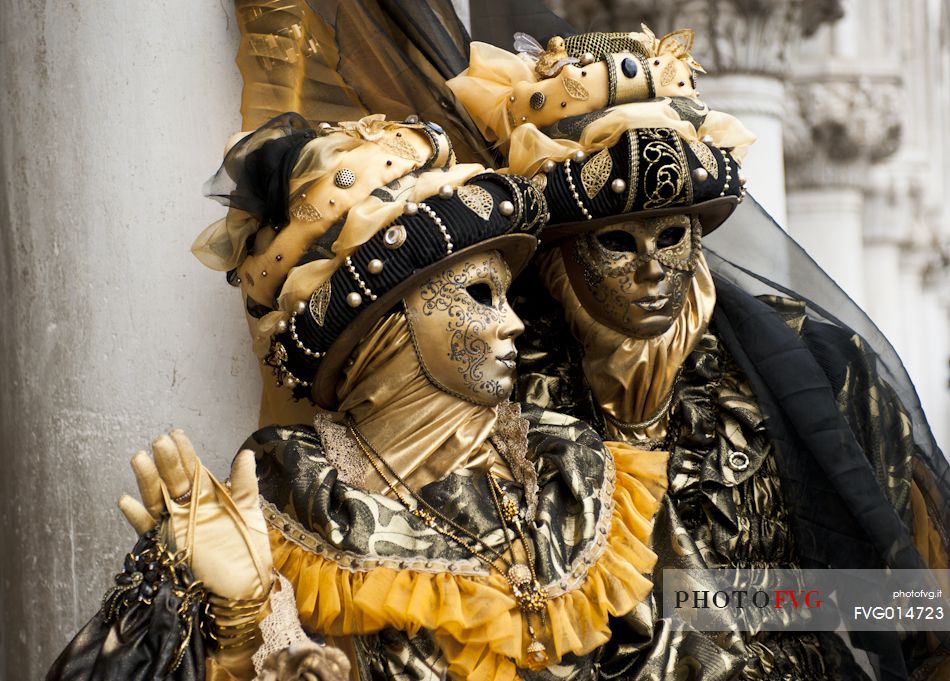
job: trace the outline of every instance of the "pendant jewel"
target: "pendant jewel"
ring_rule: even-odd
[[[533,671],[538,671],[544,668],[548,665],[549,659],[545,646],[536,638],[533,637],[527,647],[527,659],[529,668]]]
[[[535,579],[529,579],[526,581],[515,582],[510,578],[511,570],[509,570],[509,580],[512,587],[512,591],[522,610],[526,612],[530,612],[543,613],[548,599],[547,593],[543,586]]]
[[[516,518],[518,517],[519,508],[515,501],[505,495],[501,502],[501,509],[505,522],[510,523]]]
[[[529,586],[532,580],[532,575],[529,567],[526,564],[516,563],[509,568],[506,575],[509,582],[512,587],[525,587]]]

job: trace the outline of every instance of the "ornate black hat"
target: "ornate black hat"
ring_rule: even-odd
[[[743,198],[745,180],[731,151],[714,146],[711,138],[696,141],[684,140],[671,128],[641,128],[626,130],[614,145],[591,154],[579,150],[565,161],[545,163],[534,181],[543,190],[553,215],[544,236],[557,237],[640,216],[656,216],[687,211],[699,216],[704,234],[708,234],[724,222]]]
[[[553,217],[544,238],[592,229],[603,222],[614,222],[637,216],[684,212],[698,214],[705,234],[716,228],[728,217],[745,194],[739,161],[754,137],[735,117],[709,109],[696,92],[696,73],[703,70],[690,55],[694,36],[691,30],[678,30],[658,40],[645,26],[638,33],[596,33],[552,38],[545,49],[524,34],[516,34],[517,55],[483,43],[472,43],[469,68],[448,83],[484,135],[507,151],[510,171],[530,177],[544,191]]]
[[[394,123],[375,115],[354,123],[325,123],[313,130],[298,114],[283,114],[232,146],[220,170],[209,182],[205,192],[230,207],[229,216],[206,229],[192,249],[206,265],[229,272],[229,280],[242,288],[258,354],[283,385],[327,408],[333,408],[338,377],[353,348],[377,320],[434,270],[481,251],[499,250],[515,274],[526,265],[537,244],[536,236],[549,217],[542,191],[520,176],[493,173],[476,164],[455,165],[451,144],[438,125],[414,120]]]

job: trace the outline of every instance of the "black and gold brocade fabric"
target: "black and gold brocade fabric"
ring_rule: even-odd
[[[271,532],[275,566],[294,584],[302,624],[348,652],[361,679],[411,679],[513,679],[517,677],[542,680],[593,678],[609,633],[609,616],[627,614],[646,599],[652,586],[642,573],[650,572],[656,556],[646,547],[651,519],[665,484],[666,454],[639,451],[636,456],[606,448],[593,430],[573,418],[526,406],[523,416],[528,422],[527,459],[537,473],[537,511],[525,530],[538,578],[549,595],[544,631],[539,633],[556,663],[535,673],[515,666],[523,646],[522,618],[504,580],[473,557],[471,553],[421,521],[397,501],[341,481],[327,458],[319,434],[308,427],[270,427],[259,431],[244,445],[257,453],[260,490]],[[485,545],[504,553],[506,542],[484,473],[462,468],[420,488],[417,493],[442,514],[476,534]],[[521,505],[525,494],[516,482],[498,480],[504,492]]]
[[[669,492],[658,515],[654,546],[659,555],[658,567],[767,569],[799,566],[798,552],[784,498],[775,452],[765,426],[765,420],[749,384],[733,357],[725,350],[712,325],[685,363],[674,393],[668,437],[671,444]],[[840,637],[823,631],[810,634],[771,632],[755,634],[742,633],[727,644],[729,650],[745,661],[738,678],[759,681],[805,678],[820,680],[855,680],[867,678]]]
[[[656,582],[661,587],[662,567],[763,568],[829,565],[828,557],[802,552],[783,480],[782,456],[756,392],[728,344],[717,331],[716,316],[684,364],[674,389],[666,441],[656,445],[670,449],[669,489],[657,516],[653,546],[658,555]],[[841,414],[852,428],[891,504],[909,526],[913,446],[908,419],[886,384],[873,373],[873,359],[858,337],[806,319],[804,304],[788,299],[762,299],[789,328],[803,339],[829,378]],[[742,679],[867,679],[842,639],[831,633],[740,633],[704,634],[679,628],[673,620],[656,620],[653,643],[641,646],[639,661],[628,668],[628,678],[661,678],[672,669],[690,670],[684,678],[728,678],[734,669]],[[533,310],[543,310],[540,319],[528,312],[526,336],[522,340],[518,398],[543,406],[571,413],[603,429],[603,416],[593,401],[581,369],[578,346],[569,343],[564,347],[548,342],[551,337],[570,337],[565,321],[550,312],[558,306],[538,304],[536,296],[545,294],[527,279],[521,283],[523,298],[534,298]],[[835,539],[833,519],[823,541]],[[832,486],[825,481],[821,492],[833,495]]]

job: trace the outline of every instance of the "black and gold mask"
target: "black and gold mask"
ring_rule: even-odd
[[[580,301],[594,319],[612,329],[636,338],[650,338],[664,333],[681,312],[696,266],[696,259],[701,249],[701,228],[698,220],[683,214],[655,217],[645,217],[603,227],[562,242],[562,250],[568,275]]]

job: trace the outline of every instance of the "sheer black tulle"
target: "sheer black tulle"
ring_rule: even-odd
[[[523,32],[532,36],[544,45],[551,36],[559,35],[563,36],[577,33],[570,24],[547,8],[541,0],[519,0],[515,2],[508,0],[480,0],[471,10],[472,39],[489,43],[506,50],[512,50],[513,34],[517,32]]]
[[[918,458],[925,465],[944,492],[950,492],[950,467],[935,440],[910,377],[893,347],[867,315],[801,247],[790,237],[752,197],[748,197],[725,226],[704,240],[707,260],[716,276],[753,295],[778,295],[792,297],[806,302],[809,317],[860,336],[872,352],[872,365],[878,377],[892,388],[895,396],[911,419]],[[944,497],[941,512],[946,526],[950,528],[950,495]]]
[[[241,139],[229,149],[220,168],[204,185],[204,195],[224,205],[245,211],[257,218],[261,226],[280,228],[289,224],[290,176],[302,148],[316,136],[315,132],[303,117],[295,113],[285,113],[274,118],[257,130]]]
[[[414,114],[425,120],[438,121],[450,137],[459,160],[500,167],[502,158],[483,139],[466,113],[456,106],[454,96],[444,83],[467,67],[470,37],[457,16],[450,0],[427,0],[423,2],[409,2],[402,0],[307,0],[330,43],[320,48],[334,54],[336,58],[332,66],[354,97],[367,112],[382,113],[392,120],[402,120]]]

